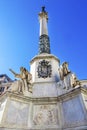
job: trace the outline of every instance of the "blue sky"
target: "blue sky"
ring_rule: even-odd
[[[75,72],[78,78],[81,79],[87,79],[87,74],[86,70],[87,66],[87,17],[87,0],[0,0],[0,74],[6,74],[14,80],[14,76],[9,72],[9,68],[12,68],[14,71],[19,72],[19,68],[22,66],[26,67],[29,71],[30,67],[29,63],[34,56],[38,54],[39,29],[38,14],[41,10],[41,6],[45,5],[49,16],[48,29],[50,40],[51,49],[51,53],[55,55],[60,59],[61,63],[65,61],[69,62],[69,69],[73,72]]]

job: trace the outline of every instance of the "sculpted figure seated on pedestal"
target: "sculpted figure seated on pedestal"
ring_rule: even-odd
[[[59,67],[61,68],[58,69],[60,77],[60,81],[57,83],[59,87],[64,88],[62,89],[67,89],[67,90],[74,87],[78,85],[80,85],[80,83],[75,74],[74,73],[70,73],[72,72],[68,69],[68,64],[69,63],[65,62]]]
[[[73,73],[69,73],[65,78],[64,76],[64,80],[65,88],[68,89],[76,87],[78,85],[80,85],[80,83],[75,74]]]
[[[20,78],[22,80],[18,80],[13,83],[12,84],[9,89],[9,91],[13,92],[17,92],[22,93],[20,92],[24,93],[22,92],[27,91],[32,92],[31,85],[32,75],[25,69],[27,68],[21,67],[20,68],[20,74],[15,73],[12,69],[9,69],[14,75],[16,78]]]
[[[71,86],[74,87],[78,85],[81,85],[80,82],[77,78],[75,74],[73,73],[72,72],[71,79]]]
[[[59,71],[60,79],[63,80],[65,78],[63,77],[67,75],[67,74],[71,72],[68,68],[68,62],[64,62],[60,67],[58,70]]]

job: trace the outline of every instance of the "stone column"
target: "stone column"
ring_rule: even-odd
[[[48,14],[45,10],[45,7],[42,7],[42,10],[39,14],[40,30],[40,34],[39,43],[39,54],[43,53],[47,53],[50,54],[50,42],[48,34],[47,24],[48,20]]]

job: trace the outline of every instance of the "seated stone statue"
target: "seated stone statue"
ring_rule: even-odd
[[[16,85],[15,85],[17,88],[21,88],[19,89],[19,92],[23,92],[23,91],[29,91],[29,87],[30,87],[30,90],[31,90],[31,79],[32,79],[32,75],[26,70],[26,68],[23,67],[20,67],[20,74],[15,73],[12,69],[9,69],[15,75],[16,78],[20,78],[21,80],[18,81],[15,81],[15,83]],[[15,90],[15,91],[18,91],[18,89]],[[14,85],[14,82],[13,85]],[[20,84],[20,85],[19,84]],[[19,85],[19,86],[18,86]],[[13,89],[12,89],[13,90]],[[31,91],[30,92],[31,92]]]
[[[23,72],[26,78],[25,83],[25,88],[27,88],[27,91],[32,92],[31,82],[32,78],[32,76],[25,67],[23,71]]]
[[[59,71],[60,79],[63,80],[64,80],[64,76],[66,76],[69,72],[70,74],[70,70],[68,68],[68,63],[66,62],[64,62],[60,67],[58,70]]]
[[[7,91],[13,92],[22,93],[24,92],[24,87],[21,80],[16,80],[18,81],[14,81]]]
[[[72,87],[76,87],[74,86],[80,85],[80,83],[75,74],[73,72],[70,78],[70,82]]]
[[[68,68],[68,62],[64,62],[62,65],[63,69],[63,75],[66,76],[70,71]]]
[[[74,73],[70,73],[66,76],[65,76],[63,80],[60,80],[57,84],[59,88],[60,86],[60,88],[68,90],[72,88],[77,86],[78,85],[79,87],[80,83],[75,74]]]

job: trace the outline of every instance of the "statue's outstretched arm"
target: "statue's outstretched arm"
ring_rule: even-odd
[[[16,78],[21,78],[20,74],[15,73],[12,69],[8,69],[12,72],[12,75],[13,73]]]
[[[11,69],[8,70],[12,72],[12,74],[16,75],[16,73]]]

